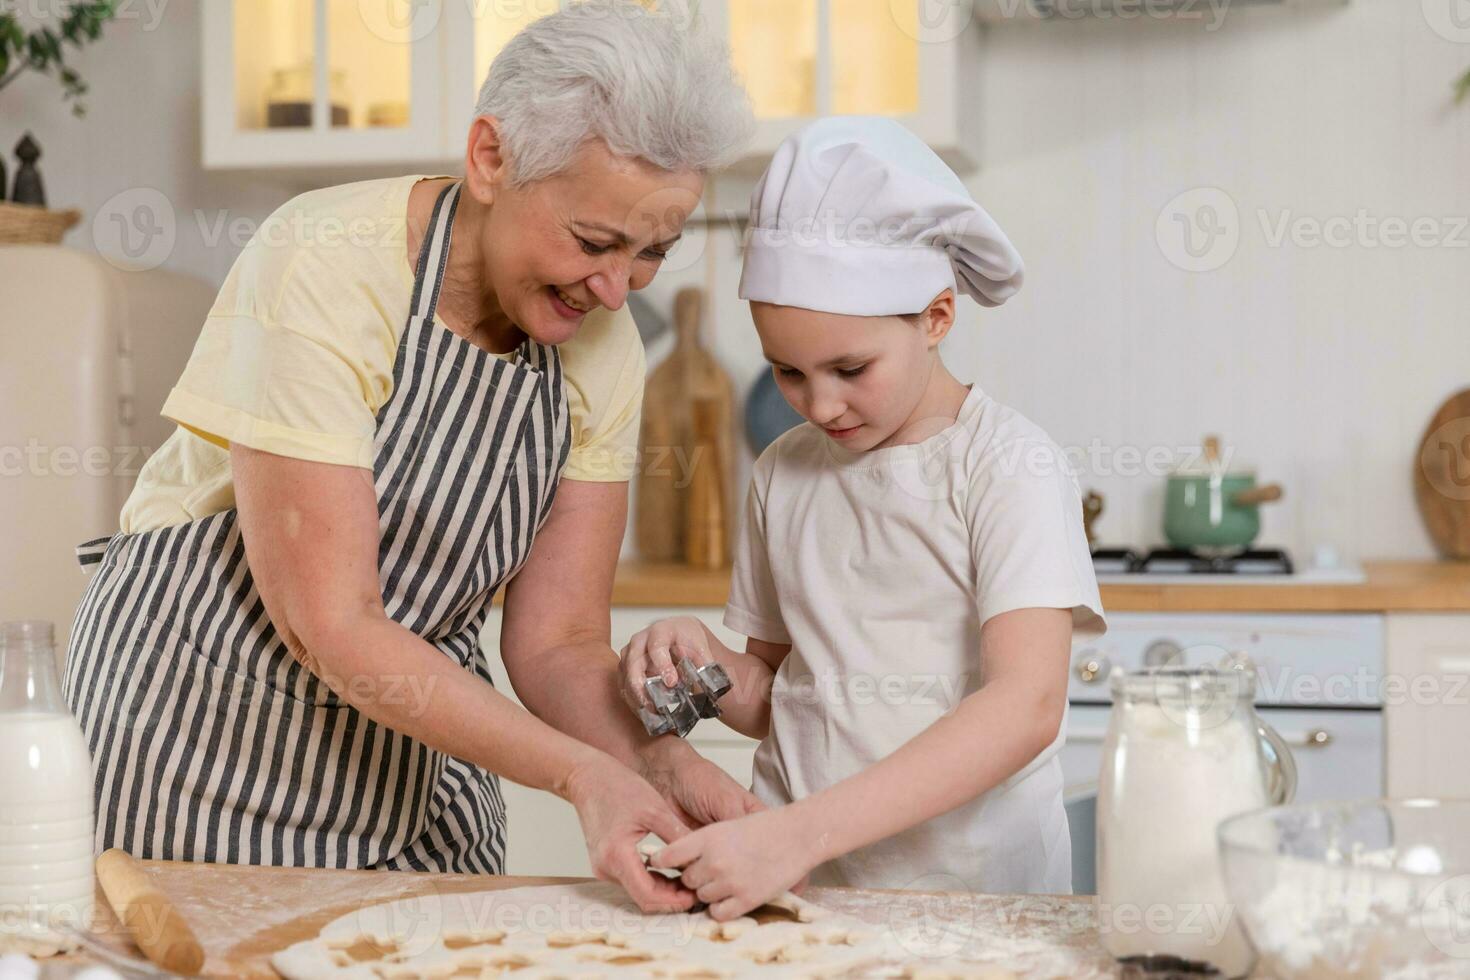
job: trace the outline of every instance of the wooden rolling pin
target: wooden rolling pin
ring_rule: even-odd
[[[186,975],[197,975],[205,963],[205,954],[182,914],[164,894],[154,886],[145,870],[130,854],[118,849],[108,849],[96,859],[96,876],[117,918],[128,930],[137,946],[154,962],[170,972]]]

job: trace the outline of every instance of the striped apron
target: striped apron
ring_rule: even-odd
[[[189,523],[89,542],[76,549],[83,566],[97,566],[74,621],[64,682],[66,700],[83,727],[96,771],[97,848],[119,847],[143,858],[289,866],[501,873],[505,848],[505,809],[496,776],[370,721],[292,657],[270,621],[252,579],[235,509]],[[477,348],[434,321],[460,187],[457,182],[440,193],[420,255],[410,314],[396,353],[392,395],[376,416],[374,475],[380,520],[379,571],[387,615],[487,682],[492,678],[478,639],[496,590],[519,569],[549,512],[569,446],[569,417],[559,352],[528,340],[508,359]],[[395,693],[389,668],[373,693],[422,705],[422,684],[404,676]]]

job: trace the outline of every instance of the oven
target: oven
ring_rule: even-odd
[[[1254,670],[1257,676],[1256,708],[1262,720],[1277,730],[1290,746],[1299,774],[1296,801],[1381,797],[1385,786],[1381,686],[1384,667],[1383,617],[1371,614],[1286,614],[1110,613],[1107,635],[1073,645],[1066,738],[1060,757],[1067,786],[1066,802],[1072,837],[1075,893],[1095,893],[1095,799],[1110,708],[1108,677],[1113,669],[1133,670],[1169,664],[1230,666]]]

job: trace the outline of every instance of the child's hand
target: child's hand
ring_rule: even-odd
[[[789,806],[707,826],[684,836],[655,855],[651,867],[682,869],[682,885],[695,891],[700,901],[709,905],[710,916],[718,920],[731,920],[792,889],[820,859],[809,831]]]
[[[646,705],[647,697],[643,684],[648,677],[661,676],[667,686],[672,687],[679,683],[675,655],[690,660],[696,668],[717,662],[710,652],[705,627],[696,618],[687,616],[660,620],[634,635],[621,652],[620,679],[623,697],[635,710]]]

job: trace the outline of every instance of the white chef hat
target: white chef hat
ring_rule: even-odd
[[[921,311],[946,288],[962,290],[984,306],[998,306],[1019,290],[1023,275],[1022,259],[993,219],[973,199],[959,178],[925,143],[895,120],[878,117],[840,116],[814,121],[784,141],[752,194],[749,236],[740,288],[743,299],[849,315],[905,315]]]

